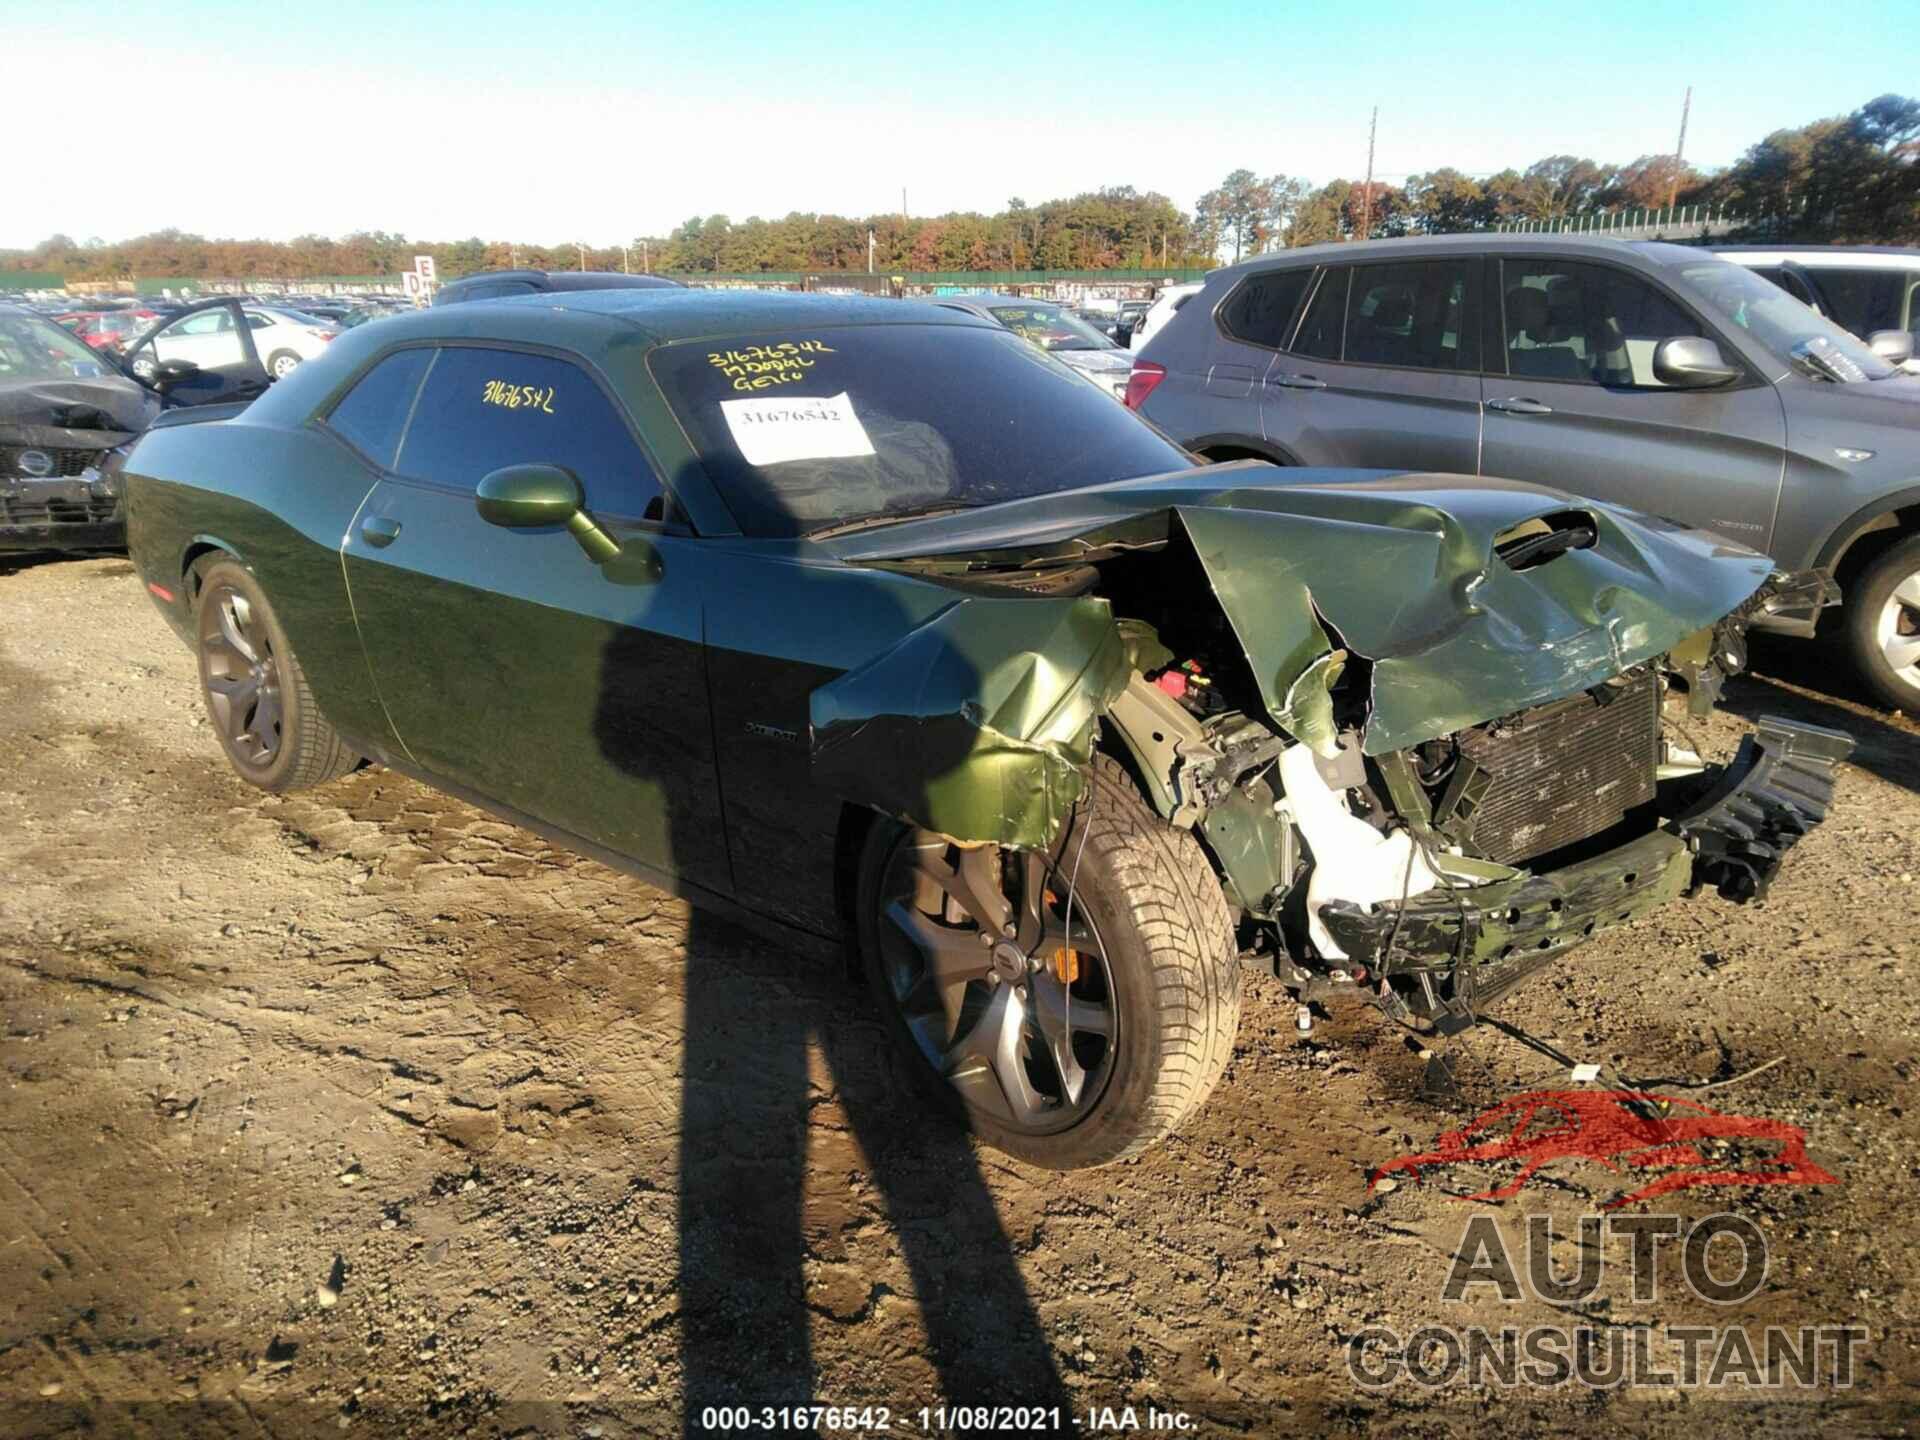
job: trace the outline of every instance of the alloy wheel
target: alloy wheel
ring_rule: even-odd
[[[1119,1037],[1111,969],[1082,897],[1068,917],[1069,884],[1039,853],[961,846],[925,832],[908,832],[895,848],[882,880],[878,931],[882,975],[891,1001],[928,1064],[974,1109],[1026,1134],[1051,1134],[1072,1126],[1097,1104],[1111,1075]]]
[[[1894,590],[1883,606],[1876,627],[1878,644],[1889,666],[1899,678],[1911,684],[1920,684],[1920,571],[1907,576]]]
[[[269,765],[281,747],[283,715],[280,673],[264,618],[242,593],[225,587],[210,592],[204,600],[201,644],[205,685],[213,718],[232,753],[252,767]]]

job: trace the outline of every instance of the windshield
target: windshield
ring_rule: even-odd
[[[888,324],[804,329],[679,342],[654,351],[649,365],[695,452],[745,534],[790,537],[852,520],[953,507],[972,507],[1191,467],[1193,459],[1075,373],[1002,330],[966,326]]]
[[[1017,305],[991,305],[987,308],[994,319],[1022,338],[1048,351],[1103,349],[1116,349],[1114,342],[1085,321],[1058,306],[1050,305],[1021,304]]]
[[[1896,370],[1853,336],[1807,307],[1787,292],[1747,268],[1725,261],[1716,260],[1685,266],[1681,275],[1724,320],[1746,331],[1785,362],[1830,379],[1878,380],[1894,374]]]
[[[94,351],[59,326],[31,316],[0,314],[0,380],[34,380],[96,378],[111,372]]]

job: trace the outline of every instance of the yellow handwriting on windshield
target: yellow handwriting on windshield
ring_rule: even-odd
[[[556,393],[554,388],[519,385],[499,380],[487,380],[483,388],[483,403],[511,409],[529,408],[548,414],[554,414],[552,403]]]
[[[836,353],[821,340],[800,340],[707,352],[707,360],[727,377],[735,391],[755,391],[800,381],[817,362],[815,357]]]

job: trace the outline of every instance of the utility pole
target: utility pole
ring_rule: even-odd
[[[1674,159],[1669,195],[1669,209],[1671,210],[1677,200],[1677,189],[1683,166],[1684,145],[1690,112],[1691,86],[1686,89],[1679,132]]]
[[[903,219],[908,217],[907,189],[904,185],[902,188],[902,196],[901,215]]]
[[[642,240],[643,260],[643,273],[650,274],[650,264],[649,241],[645,239]]]
[[[579,270],[584,272],[586,268],[585,263],[585,250],[584,243],[576,241],[576,246],[579,253]]]
[[[876,239],[874,231],[870,226],[868,236],[867,274],[871,275],[875,273],[875,257]]]
[[[630,246],[624,243],[621,245],[623,257],[623,273],[630,273]]]
[[[1373,109],[1370,122],[1368,155],[1366,177],[1363,195],[1363,211],[1360,240],[1364,241],[1369,238],[1371,222],[1371,204],[1373,189],[1373,177],[1378,109],[1377,104]]]

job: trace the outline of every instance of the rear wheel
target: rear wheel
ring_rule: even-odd
[[[250,783],[270,791],[287,791],[322,783],[348,773],[360,763],[321,714],[291,645],[255,577],[236,561],[208,560],[196,567],[199,673],[209,720],[235,770]]]
[[[267,367],[271,376],[275,379],[284,378],[300,365],[302,357],[294,351],[282,350],[274,353],[270,356]]]
[[[1087,1168],[1136,1154],[1178,1127],[1204,1103],[1229,1060],[1239,1009],[1239,968],[1229,913],[1217,879],[1194,837],[1163,824],[1116,765],[1098,760],[1090,793],[1051,854],[966,846],[889,820],[872,827],[861,861],[859,939],[866,973],[889,1027],[916,1074],[985,1141],[1029,1163],[1056,1169]]]
[[[1920,714],[1920,535],[1892,546],[1871,563],[1855,580],[1844,597],[1849,645],[1862,676],[1883,702],[1910,714]]]

